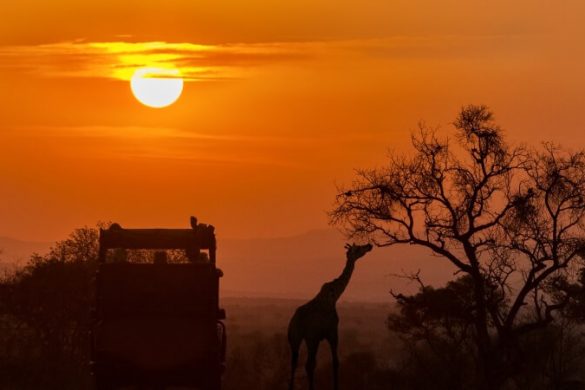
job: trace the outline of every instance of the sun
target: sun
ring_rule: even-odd
[[[149,67],[143,67],[136,70],[131,78],[130,82],[132,93],[139,102],[149,107],[156,108],[161,108],[169,106],[178,100],[182,93],[183,87],[183,80],[178,69],[170,68],[172,69]]]

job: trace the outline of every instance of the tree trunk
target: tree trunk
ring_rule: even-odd
[[[489,332],[485,285],[485,282],[480,269],[479,262],[476,256],[474,248],[470,245],[464,245],[465,252],[469,259],[472,270],[471,274],[474,284],[474,300],[476,304],[475,329],[476,331],[476,341],[478,353],[478,371],[480,383],[479,388],[483,390],[495,390],[498,388],[493,353]]]
[[[474,275],[475,285],[475,289],[474,293],[477,306],[477,312],[475,321],[476,341],[478,352],[478,368],[479,378],[481,382],[480,388],[486,390],[495,390],[497,387],[494,369],[494,365],[491,342],[488,330],[487,311],[485,301],[485,289],[480,275],[478,281]]]

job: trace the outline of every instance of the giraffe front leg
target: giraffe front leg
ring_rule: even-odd
[[[316,358],[318,350],[319,345],[319,341],[307,341],[308,355],[306,365],[306,370],[309,383],[309,390],[314,390],[314,375],[316,364]]]
[[[328,340],[330,347],[332,356],[333,378],[333,386],[334,390],[338,390],[339,365],[338,350],[337,352],[338,342],[338,335],[336,330],[334,334],[329,337]]]
[[[299,349],[300,345],[293,345],[291,342],[291,373],[289,385],[289,390],[294,390],[294,384],[295,374],[298,362],[299,353]]]

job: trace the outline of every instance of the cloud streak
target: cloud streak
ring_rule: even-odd
[[[128,81],[136,69],[142,67],[179,68],[185,81],[213,81],[246,77],[247,70],[268,65],[321,58],[349,59],[359,57],[377,60],[390,59],[418,59],[478,56],[488,56],[499,50],[514,51],[526,37],[505,35],[476,35],[472,36],[397,36],[392,38],[342,41],[289,42],[257,44],[239,44],[205,45],[192,43],[146,42],[127,42],[123,41],[103,42],[77,41],[25,46],[0,46],[0,69],[22,71],[46,77],[58,77],[105,78]]]
[[[307,54],[301,48],[275,44],[265,44],[203,45],[191,43],[143,42],[95,42],[75,41],[31,46],[10,46],[0,48],[0,68],[19,70],[48,77],[107,78],[126,81],[130,79],[135,70],[142,67],[179,68],[185,81],[202,81],[235,78],[241,77],[247,68],[278,62],[306,58]]]

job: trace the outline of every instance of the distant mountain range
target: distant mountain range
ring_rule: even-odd
[[[46,253],[52,244],[51,242],[24,241],[6,237],[0,237],[0,250],[1,252],[0,257],[12,260],[20,260],[28,258],[32,253]]]
[[[52,243],[46,242],[24,241],[6,237],[0,237],[0,272],[13,269],[21,266],[25,264],[33,253],[44,253],[48,250]]]
[[[307,299],[313,297],[319,290],[322,284],[338,276],[345,265],[344,239],[340,233],[334,230],[316,230],[304,234],[280,238],[254,239],[223,239],[218,236],[218,266],[225,274],[221,281],[222,295],[228,297],[262,297]],[[421,248],[409,246],[387,248],[377,248],[358,261],[352,280],[342,299],[349,301],[390,301],[389,289],[404,292],[414,292],[419,286],[391,274],[411,273],[421,269],[424,280],[427,284],[440,285],[453,278],[453,269],[445,260],[434,257]],[[46,252],[52,243],[46,242],[32,242],[0,237],[0,270],[24,264],[33,252],[42,253]]]
[[[253,297],[268,296],[282,298],[311,298],[318,292],[322,284],[338,276],[345,265],[345,241],[340,233],[334,230],[317,230],[305,234],[282,238],[235,240],[231,239],[219,240],[218,249],[218,266],[226,273],[222,281],[222,291],[225,296],[246,296]],[[432,256],[424,249],[411,246],[388,248],[377,248],[358,261],[352,280],[342,299],[353,301],[386,301],[391,299],[389,291],[414,292],[419,286],[391,274],[412,273],[421,268],[425,283],[439,285],[453,278],[454,269],[444,260]]]

